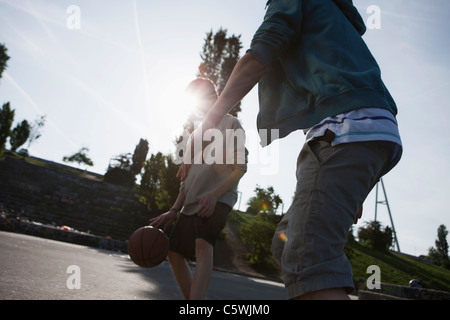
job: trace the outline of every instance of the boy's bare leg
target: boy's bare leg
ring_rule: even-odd
[[[190,300],[200,300],[205,299],[212,273],[213,263],[213,246],[205,240],[201,239],[196,239],[196,267],[193,278],[191,287],[190,296]]]
[[[172,268],[173,273],[178,284],[185,298],[186,299],[190,299],[190,294],[192,282],[192,275],[188,264],[183,255],[173,251],[168,251],[168,258]]]
[[[293,299],[297,300],[348,300],[350,299],[346,292],[343,288],[329,288],[331,289],[327,289],[311,292],[297,297]]]

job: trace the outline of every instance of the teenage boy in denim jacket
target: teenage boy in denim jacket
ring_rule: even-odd
[[[363,21],[351,0],[269,0],[264,20],[254,35],[250,48],[237,64],[223,92],[203,121],[204,130],[212,127],[259,82],[259,111],[257,122],[259,129],[278,129],[280,139],[300,128],[305,131],[306,140],[298,158],[296,192],[292,205],[280,223],[273,238],[272,253],[280,259],[288,299],[348,299],[348,293],[353,292],[352,268],[343,251],[349,229],[361,216],[363,202],[377,181],[397,164],[401,157],[402,145],[396,119],[397,107],[381,78],[379,66],[361,36],[367,31]],[[270,145],[272,136],[260,139]]]

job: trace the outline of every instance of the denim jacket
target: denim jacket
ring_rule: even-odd
[[[269,0],[263,23],[255,33],[249,51],[255,58],[265,65],[267,71],[259,83],[259,100],[260,108],[257,121],[258,129],[279,129],[277,137],[282,138],[296,130],[309,128],[327,117],[363,107],[371,107],[387,109],[395,116],[397,112],[396,104],[382,81],[379,66],[362,38],[366,29],[362,18],[350,0]],[[262,143],[263,147],[271,142],[271,138],[265,137]]]

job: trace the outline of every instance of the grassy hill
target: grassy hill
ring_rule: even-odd
[[[450,292],[450,270],[422,261],[415,257],[394,252],[383,253],[371,249],[356,242],[357,243],[347,244],[346,252],[353,267],[353,278],[356,288],[361,280],[365,283],[371,274],[366,272],[369,265],[376,265],[380,268],[381,274],[381,282],[391,284],[408,286],[410,280],[417,279],[421,281],[424,288]],[[232,229],[234,233],[238,236],[240,223],[247,222],[256,217],[250,214],[234,211],[235,216],[231,219]],[[260,273],[272,277],[279,277],[279,271],[254,267]],[[252,249],[247,247],[247,251]]]
[[[349,259],[353,268],[353,278],[356,285],[360,279],[366,279],[370,274],[366,273],[368,265],[376,265],[380,267],[381,275],[381,282],[399,285],[408,285],[409,281],[413,279],[417,279],[421,281],[424,288],[450,292],[450,270],[422,261],[414,257],[393,252],[384,253],[376,251],[357,243],[348,245],[350,250]]]

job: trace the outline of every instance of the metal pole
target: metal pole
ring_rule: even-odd
[[[238,205],[238,211],[240,211],[241,202],[242,196],[242,192],[240,191],[238,191],[239,198]]]
[[[394,240],[396,244],[398,252],[400,253],[401,252],[400,249],[396,233],[392,217],[388,201],[385,189],[384,184],[382,179],[380,179],[382,186],[385,199],[385,202],[387,206],[390,219],[393,231],[394,236]]]
[[[375,209],[375,217],[374,221],[378,220],[377,219],[377,215],[378,199],[378,183],[377,181],[376,188],[376,194]]]

